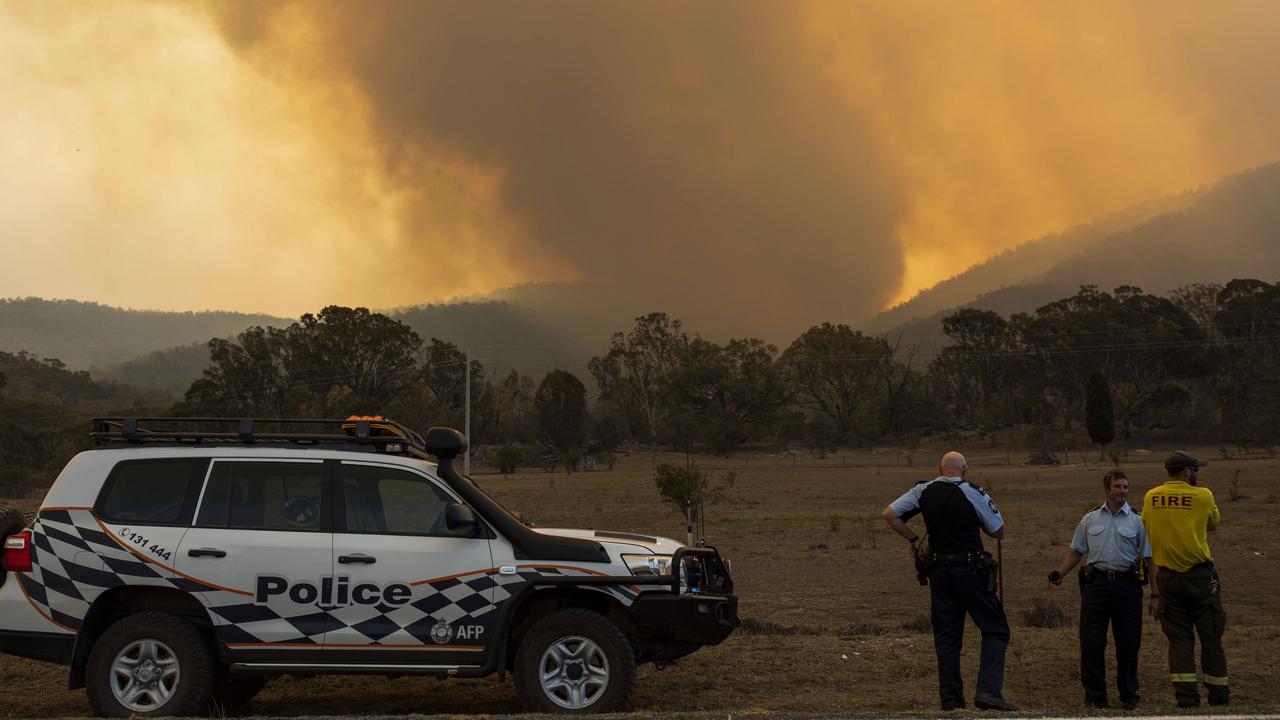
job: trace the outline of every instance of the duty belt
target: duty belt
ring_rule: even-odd
[[[1140,579],[1138,571],[1133,568],[1121,571],[1103,569],[1092,566],[1087,566],[1084,570],[1084,576],[1087,581],[1102,581],[1100,580],[1114,581],[1124,579]]]
[[[931,553],[932,564],[939,566],[969,566],[978,564],[978,560],[983,554],[979,552],[971,552],[967,553]]]

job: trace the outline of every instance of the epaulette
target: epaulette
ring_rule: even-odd
[[[1089,513],[1096,511],[1100,509],[1104,506],[1105,503],[1101,504],[1099,504],[1089,508],[1086,512],[1091,512]]]
[[[933,481],[932,479],[926,479],[924,480],[919,481],[914,485],[918,485],[927,484]]]

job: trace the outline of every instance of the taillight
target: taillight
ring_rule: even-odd
[[[6,571],[17,572],[28,572],[32,571],[31,548],[31,531],[28,530],[5,538],[3,552],[3,567]]]

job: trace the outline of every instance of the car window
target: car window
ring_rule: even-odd
[[[443,517],[446,505],[455,499],[425,477],[406,471],[378,466],[344,464],[341,471],[347,532],[421,535],[425,534],[450,535]]]
[[[186,525],[190,523],[196,500],[209,463],[208,458],[186,458],[182,459],[156,459],[123,461],[115,465],[105,483],[95,510],[100,517],[109,522],[128,522],[155,525]]]
[[[325,467],[320,463],[233,461],[215,463],[201,504],[197,521],[197,526],[248,529],[298,531],[320,531],[325,511],[322,490]]]

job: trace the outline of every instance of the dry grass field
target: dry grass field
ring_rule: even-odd
[[[883,506],[919,479],[931,477],[942,448],[914,452],[914,468],[895,453],[850,452],[822,458],[777,456],[695,457],[727,490],[726,500],[708,509],[706,539],[731,560],[746,627],[720,646],[704,650],[663,671],[642,668],[634,705],[639,713],[786,714],[933,713],[938,708],[933,649],[927,625],[928,591],[916,584],[903,542],[879,519]],[[1076,464],[1049,468],[1017,466],[1022,452],[993,448],[968,452],[971,480],[988,488],[1006,517],[1004,596],[1013,632],[1008,658],[1006,696],[1033,714],[1080,712],[1076,628],[1078,595],[1072,579],[1051,590],[1043,577],[1062,558],[1081,513],[1100,502],[1103,467],[1072,454]],[[1236,711],[1280,708],[1280,670],[1273,664],[1280,651],[1280,598],[1276,559],[1280,557],[1280,496],[1276,459],[1221,459],[1216,451],[1202,450],[1213,461],[1200,477],[1216,494],[1224,522],[1210,540],[1221,574],[1229,623],[1226,641]],[[538,525],[639,531],[683,538],[684,519],[660,503],[650,469],[655,462],[685,462],[684,455],[624,455],[614,470],[575,474],[530,472],[507,476],[477,474],[479,484]],[[246,710],[255,715],[501,714],[521,710],[511,681],[356,678],[274,680]],[[0,717],[80,717],[90,713],[83,691],[66,691],[63,668],[0,656]],[[1169,712],[1172,700],[1165,663],[1166,642],[1153,620],[1147,622],[1141,656],[1143,712]],[[1131,499],[1138,505],[1145,490],[1162,481],[1161,452],[1130,455]],[[1064,611],[1065,625],[1036,628],[1034,609],[1045,602]],[[977,636],[971,627],[964,650],[969,694],[976,670]]]

